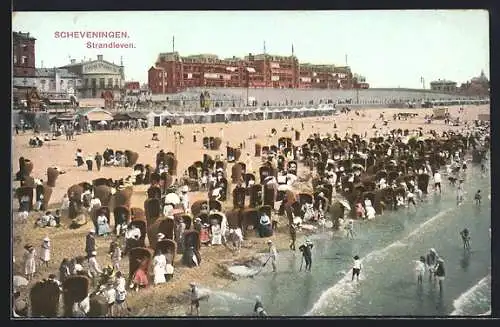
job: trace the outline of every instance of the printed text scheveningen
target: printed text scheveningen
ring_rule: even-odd
[[[107,38],[129,38],[128,32],[124,31],[55,31],[54,34],[54,38],[84,39],[83,38],[87,39],[94,38],[102,39]]]

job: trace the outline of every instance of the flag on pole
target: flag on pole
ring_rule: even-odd
[[[263,47],[264,54],[266,54],[266,44],[264,40]]]
[[[175,37],[173,34],[172,39],[172,52],[175,52]]]
[[[292,56],[294,56],[294,47],[292,42]]]

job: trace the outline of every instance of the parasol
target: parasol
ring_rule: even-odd
[[[358,169],[365,171],[363,170],[365,170],[363,166],[359,164],[352,164],[352,168],[353,170]]]
[[[351,211],[351,208],[348,202],[344,200],[338,200],[338,202],[344,206],[346,210],[347,209],[349,211]]]
[[[170,193],[165,196],[165,203],[167,203],[171,204],[176,205],[180,203],[180,199],[178,195],[174,193]]]
[[[15,275],[13,278],[13,284],[14,288],[15,288],[28,285],[29,281],[25,278],[19,275]]]
[[[289,185],[286,184],[282,184],[278,186],[278,191],[285,191],[292,190],[292,187]]]
[[[184,209],[179,208],[177,209],[173,209],[171,212],[172,215],[181,214],[185,213],[184,212]]]
[[[267,183],[274,182],[275,177],[273,176],[268,176],[264,178],[264,183]]]
[[[97,124],[102,125],[107,125],[107,121],[101,120],[103,121],[101,121]]]

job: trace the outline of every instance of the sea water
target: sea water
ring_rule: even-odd
[[[456,202],[456,188],[445,182],[442,194],[433,192],[431,184],[424,203],[418,203],[417,208],[404,208],[388,212],[372,221],[355,222],[355,239],[351,240],[326,233],[317,234],[309,238],[314,242],[312,272],[299,271],[301,260],[300,252],[286,251],[278,255],[278,273],[272,273],[270,267],[264,267],[261,272],[252,278],[238,280],[224,290],[227,294],[221,293],[205,302],[200,309],[201,315],[251,315],[253,308],[252,299],[259,295],[269,315],[294,316],[304,315],[349,316],[377,315],[392,316],[407,316],[479,315],[488,311],[491,304],[491,280],[489,276],[491,264],[491,245],[488,231],[491,219],[489,194],[491,189],[489,177],[480,178],[479,168],[474,166],[468,169],[464,184],[466,192],[464,202],[458,206]],[[417,285],[414,261],[427,254],[430,248],[435,248],[440,256],[445,260],[446,278],[443,283],[443,293],[439,292],[437,283],[426,275],[421,286]],[[350,280],[353,255],[361,256],[362,268],[359,282]],[[459,232],[464,228],[468,228],[471,236],[471,251],[464,251]],[[480,188],[483,195],[483,202],[479,208],[474,204],[473,195]],[[239,301],[234,296],[245,300]]]

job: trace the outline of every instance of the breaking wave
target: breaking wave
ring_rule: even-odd
[[[356,283],[351,282],[351,271],[349,270],[342,279],[321,294],[318,300],[314,304],[312,308],[305,314],[306,316],[317,315],[322,315],[321,308],[327,307],[334,303],[329,303],[331,298],[333,301],[333,296],[349,298],[353,293],[356,286]],[[408,245],[403,242],[420,232],[428,225],[436,220],[457,209],[456,207],[454,208],[450,208],[440,212],[419,225],[419,226],[410,233],[401,239],[396,241],[381,249],[370,252],[365,257],[361,259],[362,264],[365,264],[377,258],[386,256],[387,252],[393,248],[398,247],[403,247]],[[361,282],[363,279],[363,273],[360,277]],[[335,302],[339,302],[337,297]]]
[[[491,275],[489,274],[469,289],[467,290],[454,300],[453,303],[454,310],[449,315],[456,316],[470,316],[491,315],[491,308],[488,312],[484,312],[485,308],[484,307],[486,304],[489,308],[491,301]]]

